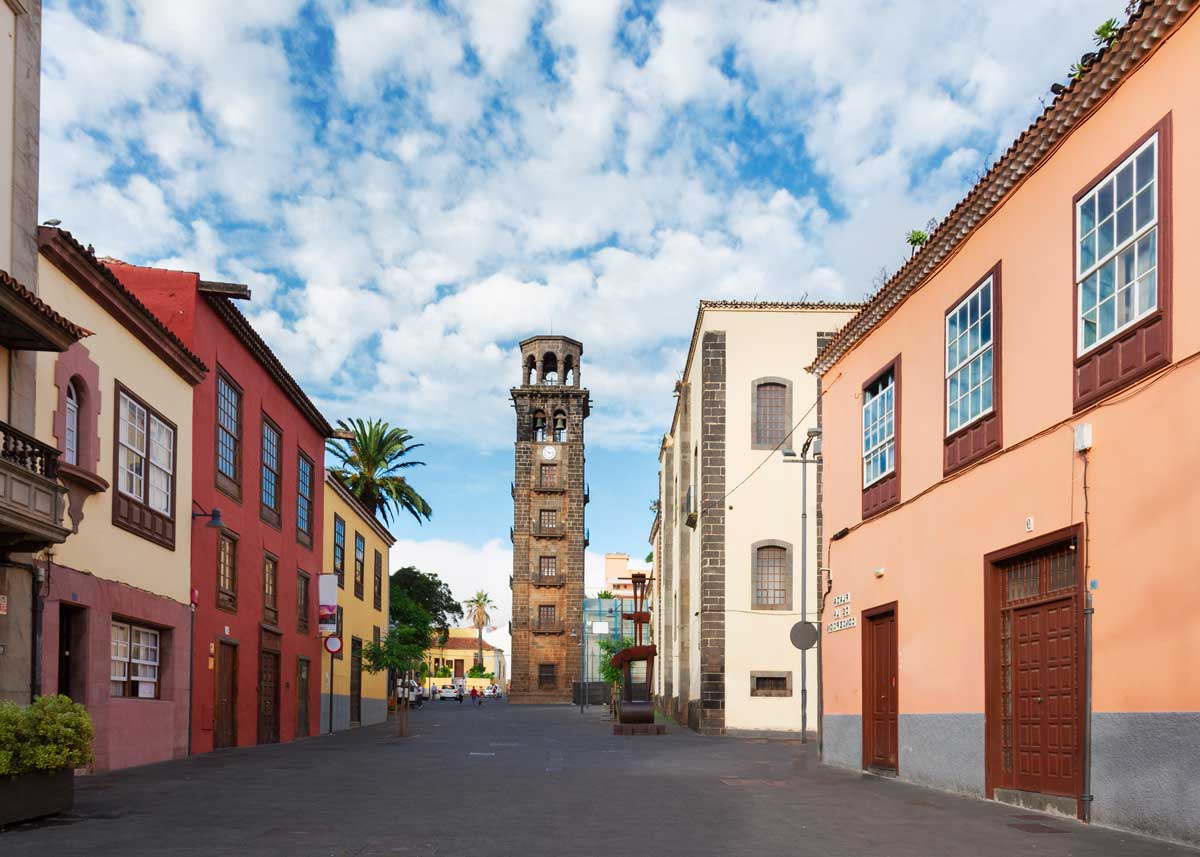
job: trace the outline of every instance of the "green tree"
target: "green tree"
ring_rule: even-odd
[[[463,606],[453,595],[448,585],[434,573],[425,573],[412,566],[406,566],[398,569],[389,576],[390,604],[397,605],[406,597],[416,602],[430,615],[433,628],[442,639],[448,636],[449,628],[464,616]],[[393,605],[391,621],[398,621]]]
[[[602,590],[597,594],[597,598],[603,600],[610,600],[614,598],[613,592],[606,590]]]
[[[405,676],[420,669],[424,662],[425,651],[430,648],[432,637],[432,619],[422,606],[403,594],[397,603],[391,603],[391,622],[387,633],[379,643],[369,642],[364,645],[362,654],[363,666],[371,673],[387,671],[390,676]],[[393,729],[398,732],[400,727],[398,718]]]
[[[452,676],[452,672],[449,666],[444,664],[438,667],[434,675],[438,678],[448,678]]]
[[[486,667],[481,663],[476,663],[467,671],[467,676],[473,678],[482,678],[493,679],[493,673],[486,670]]]
[[[488,610],[495,607],[495,605],[486,591],[478,590],[473,597],[462,602],[467,609],[468,617],[478,634],[478,646],[476,663],[483,664],[483,639],[482,634],[483,630],[490,622],[490,616]]]
[[[329,441],[327,448],[338,464],[329,471],[343,483],[372,514],[381,516],[384,522],[390,524],[393,513],[401,510],[408,511],[419,523],[432,518],[432,508],[400,472],[406,469],[425,465],[421,461],[406,459],[409,453],[424,445],[412,443],[413,438],[405,429],[393,427],[381,420],[354,419],[350,421],[338,420],[338,429],[350,436],[346,439],[336,438]]]

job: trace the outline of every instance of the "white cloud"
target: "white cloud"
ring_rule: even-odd
[[[897,268],[905,256],[904,232],[944,213],[1039,108],[1037,99],[1087,44],[1093,22],[1117,11],[1115,0],[1050,0],[1034,9],[933,0],[919,14],[882,0],[760,3],[670,0],[642,15],[619,0],[454,0],[445,8],[422,3],[321,0],[316,12],[301,0],[105,0],[96,19],[50,3],[44,25],[43,209],[104,252],[144,261],[165,260],[251,283],[256,296],[248,311],[262,332],[333,416],[363,407],[423,434],[492,448],[511,435],[508,388],[516,374],[515,340],[550,327],[585,341],[584,377],[600,403],[590,422],[591,443],[647,448],[670,418],[670,391],[699,297],[858,299],[879,267]],[[458,419],[454,402],[473,402],[472,420]]]

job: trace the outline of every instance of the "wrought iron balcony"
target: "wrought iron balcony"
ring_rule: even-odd
[[[590,503],[590,484],[585,484],[584,497],[584,505]]]
[[[590,544],[590,528],[585,530],[584,537],[584,548],[588,547]]]
[[[565,575],[559,574],[545,574],[540,572],[533,575],[532,579],[533,585],[545,587],[560,587],[565,585]]]
[[[689,486],[686,493],[684,513],[685,517],[685,525],[695,529],[698,518],[696,506],[696,500],[693,486]]]
[[[509,529],[510,543],[515,543],[514,528],[510,527]]]
[[[539,634],[560,634],[564,633],[564,623],[560,620],[544,620],[538,619],[530,622],[530,629],[532,633]]]
[[[536,537],[543,538],[563,538],[565,534],[565,527],[560,523],[544,523],[540,521],[535,521],[533,527],[533,533]]]
[[[58,450],[0,421],[0,545],[9,550],[40,550],[48,545],[60,543],[66,539],[68,531],[62,527],[65,490],[57,484]]]

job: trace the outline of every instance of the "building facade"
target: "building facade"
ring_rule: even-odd
[[[38,297],[38,191],[40,84],[40,0],[0,1],[0,449],[0,700],[26,704],[41,691],[41,615],[47,575],[42,549],[61,543],[70,532],[64,525],[65,491],[57,482],[58,453],[52,444],[35,437],[36,371],[38,352],[63,352],[87,334]]]
[[[338,575],[338,626],[344,649],[335,655],[324,654],[321,666],[321,731],[335,730],[382,722],[387,719],[388,691],[386,672],[371,673],[363,668],[362,654],[364,644],[377,643],[387,634],[389,602],[389,552],[396,539],[331,473],[326,473],[324,484],[324,569]]]
[[[515,453],[512,593],[513,597],[511,702],[570,702],[573,683],[580,678],[581,658],[578,642],[584,586],[584,553],[588,540],[583,515],[588,496],[585,480],[584,423],[590,408],[589,391],[580,384],[582,344],[564,336],[537,336],[521,342],[521,384],[511,390],[517,421]]]
[[[319,659],[322,654],[316,619],[316,579],[323,557],[324,443],[333,430],[233,303],[251,296],[245,286],[201,280],[198,274],[128,265],[113,261],[108,266],[211,370],[193,394],[192,508],[199,516],[191,551],[195,627],[193,657],[192,752],[289,740],[319,730]]]
[[[53,441],[59,453],[58,478],[67,489],[71,536],[48,553],[42,639],[42,692],[64,694],[86,706],[96,729],[94,770],[105,770],[181,757],[188,753],[189,658],[192,520],[190,513],[193,388],[205,378],[208,369],[87,250],[68,233],[43,226],[39,280],[42,296],[56,305],[71,306],[73,318],[93,334],[60,354],[39,354],[37,436]]]
[[[1114,42],[1053,102],[932,234],[929,241],[814,362],[825,393],[825,513],[832,587],[823,593],[824,761],[1181,840],[1200,843],[1200,679],[1195,668],[1200,629],[1192,608],[1200,596],[1197,574],[1200,446],[1193,428],[1200,416],[1200,258],[1200,205],[1190,191],[1200,186],[1200,103],[1185,82],[1200,78],[1200,25],[1193,2],[1143,4]]]
[[[816,619],[816,467],[809,467],[807,594],[801,584],[802,466],[786,461],[801,450],[809,428],[818,428],[817,387],[803,371],[817,353],[819,339],[839,329],[852,316],[853,305],[701,301],[671,426],[660,447],[659,513],[651,537],[660,540],[652,592],[654,639],[658,648],[655,692],[660,710],[706,735],[733,730],[800,731],[804,720],[802,700],[807,696],[809,729],[815,728],[816,660],[812,650],[806,659],[790,642],[789,633],[807,607],[809,620]]]

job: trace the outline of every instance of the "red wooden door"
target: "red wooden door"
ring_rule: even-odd
[[[1073,600],[1067,599],[1015,610],[1015,787],[1021,790],[1074,797],[1077,792],[1078,705],[1076,609]]]
[[[866,680],[864,705],[865,711],[864,734],[866,767],[896,770],[898,766],[898,647],[896,613],[892,611],[868,617],[865,629],[864,652],[864,673]]]

